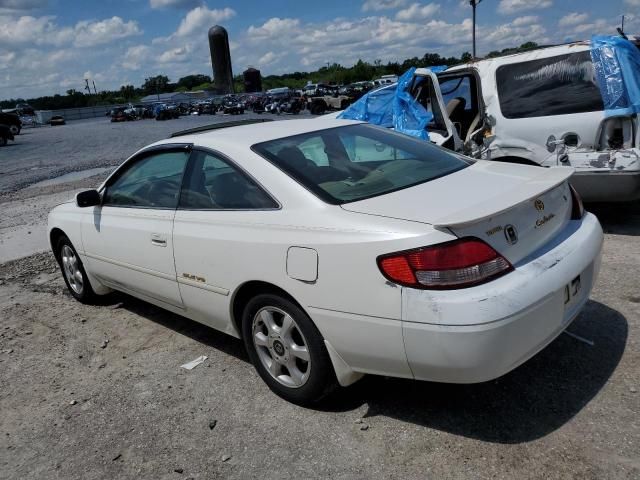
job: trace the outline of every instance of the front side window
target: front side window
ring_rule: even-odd
[[[160,208],[176,208],[183,174],[189,155],[186,151],[167,152],[153,153],[132,163],[112,182],[106,188],[103,200],[104,205],[127,207]]]
[[[469,165],[463,158],[424,141],[383,128],[365,124],[360,124],[317,131],[256,144],[251,148],[288,174],[305,187],[328,203],[341,204],[380,195],[430,181],[457,171]],[[310,144],[318,145],[317,150],[322,146],[327,159],[327,165],[320,164],[308,157]]]
[[[228,162],[211,153],[199,150],[194,150],[185,174],[180,197],[179,208],[192,210],[249,209],[271,209],[278,208],[278,204],[260,187],[246,175]]]
[[[496,78],[500,108],[504,117],[510,119],[539,117],[600,111],[604,108],[589,51],[574,53],[501,66],[496,70]]]

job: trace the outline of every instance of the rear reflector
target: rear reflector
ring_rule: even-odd
[[[469,237],[429,247],[395,253],[378,257],[378,265],[384,276],[393,282],[406,286],[425,289],[451,289],[464,288],[484,283],[513,270],[511,264],[491,247],[480,239]]]

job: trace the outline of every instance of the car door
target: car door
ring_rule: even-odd
[[[460,151],[463,145],[459,135],[447,114],[438,79],[435,73],[430,70],[421,68],[416,70],[409,90],[412,96],[429,112],[433,114],[433,119],[427,126],[427,130],[429,134],[429,139],[436,144],[455,151]]]
[[[185,173],[178,209],[175,216],[173,238],[175,262],[181,294],[189,317],[223,331],[234,334],[234,329],[230,323],[229,294],[239,283],[249,267],[245,258],[246,250],[253,247],[256,238],[265,238],[264,225],[269,222],[268,215],[278,215],[279,205],[256,181],[227,158],[213,151],[194,149]],[[265,243],[264,254],[269,256],[269,245]]]
[[[106,285],[149,299],[181,307],[182,301],[176,279],[172,240],[173,221],[178,201],[181,183],[190,153],[190,147],[186,145],[171,145],[145,151],[129,161],[110,178],[102,192],[102,205],[94,207],[93,215],[88,215],[83,222],[82,231],[83,242],[92,272]]]

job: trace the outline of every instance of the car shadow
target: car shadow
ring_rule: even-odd
[[[202,324],[173,313],[136,298],[120,292],[115,292],[103,298],[105,299],[100,303],[108,307],[122,304],[120,307],[174,331],[179,334],[186,336],[204,345],[214,348],[248,363],[250,362],[242,341]]]
[[[466,437],[497,443],[512,444],[532,441],[556,430],[573,418],[604,386],[614,371],[624,352],[628,334],[628,323],[622,314],[601,303],[590,300],[568,330],[582,339],[563,334],[533,358],[513,371],[498,379],[480,384],[462,385],[425,382],[369,375],[350,387],[339,390],[315,409],[328,412],[349,412],[366,405],[365,417],[384,416]],[[124,294],[116,294],[106,304],[122,302],[124,308],[198,342],[249,362],[242,341]]]
[[[636,236],[640,235],[640,200],[635,202],[619,203],[612,203],[606,204],[602,203],[586,204],[585,208],[596,215],[600,222],[605,233]]]
[[[496,380],[479,384],[459,385],[424,382],[370,376],[346,390],[332,405],[333,410],[349,410],[366,403],[368,408],[364,417],[386,416],[459,435],[490,442],[511,444],[531,441],[553,432],[571,419],[602,389],[620,361],[627,341],[628,327],[625,317],[617,311],[595,301],[589,301],[580,316],[569,326],[568,331],[593,342],[593,346],[563,333],[542,351],[527,362],[508,374]]]

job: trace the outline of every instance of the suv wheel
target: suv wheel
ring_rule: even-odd
[[[12,135],[18,135],[20,132],[20,127],[16,125],[11,125],[9,128],[10,131]]]
[[[249,301],[244,310],[242,321],[243,339],[250,358],[258,373],[273,392],[290,402],[302,405],[308,405],[317,403],[333,390],[337,384],[335,374],[321,335],[311,320],[301,308],[289,300],[274,294],[261,294]]]

